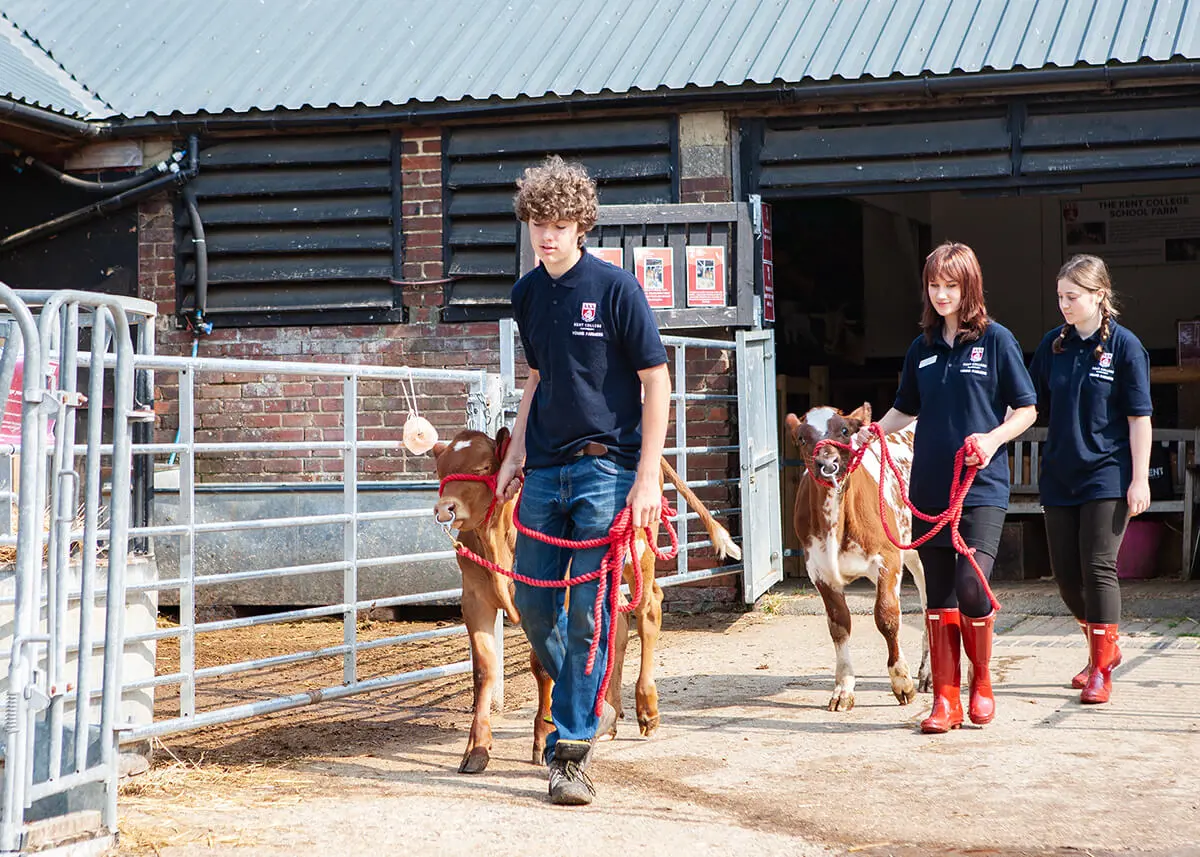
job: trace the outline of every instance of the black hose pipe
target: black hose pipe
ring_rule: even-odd
[[[185,183],[195,175],[183,169],[150,181],[130,190],[115,195],[0,239],[0,253],[7,252],[34,241],[57,234],[70,227],[102,216],[138,201],[172,185]]]
[[[184,152],[176,152],[166,159],[129,177],[110,181],[96,181],[84,179],[71,175],[10,145],[0,142],[0,152],[16,158],[21,165],[31,167],[57,180],[60,184],[84,191],[100,193],[117,193],[137,187],[167,173],[179,172],[179,164],[184,158]]]
[[[211,326],[204,321],[207,307],[208,271],[208,254],[203,224],[201,219],[194,187],[187,185],[182,189],[182,198],[188,214],[192,235],[195,263],[194,306],[193,317],[196,330],[202,333],[211,332]]]

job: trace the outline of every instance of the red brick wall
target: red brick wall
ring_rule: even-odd
[[[438,313],[443,301],[443,283],[404,285],[402,290],[409,323],[299,327],[219,328],[199,340],[199,356],[444,368],[488,367],[498,370],[498,326],[494,323],[442,324]],[[207,373],[197,378],[196,437],[198,441],[290,440],[331,441],[342,440],[341,381],[335,378]],[[407,134],[402,144],[404,280],[437,280],[443,276],[442,242],[441,133],[437,129]],[[139,291],[159,306],[158,353],[168,355],[189,355],[193,346],[191,332],[175,329],[175,274],[171,200],[165,195],[143,203],[139,213]],[[266,453],[253,457],[226,454],[206,456],[197,462],[200,478],[207,481],[315,481],[341,478],[340,456],[297,451]],[[358,420],[362,439],[397,439],[408,414],[404,394],[397,382],[361,381]],[[420,411],[446,435],[464,427],[466,398],[462,384],[417,381]],[[361,475],[371,479],[430,473],[430,459],[401,453],[392,455],[362,453]],[[178,424],[177,381],[172,373],[161,372],[157,380],[158,439],[173,440]]]
[[[680,201],[684,203],[713,202],[728,202],[732,200],[732,182],[729,176],[715,176],[713,177],[681,177],[680,182]]]

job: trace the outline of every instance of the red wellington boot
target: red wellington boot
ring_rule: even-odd
[[[1111,676],[1113,670],[1120,661],[1120,654],[1118,646],[1118,626],[1114,624],[1095,624],[1089,623],[1087,627],[1092,668],[1087,684],[1082,691],[1080,701],[1085,704],[1105,703],[1109,701],[1112,687]]]
[[[934,696],[933,708],[930,714],[921,724],[921,731],[925,733],[943,733],[961,726],[963,719],[960,691],[961,674],[960,669],[960,613],[958,609],[928,610],[926,614]]]
[[[1092,668],[1092,661],[1090,655],[1090,643],[1089,646],[1089,662],[1072,680],[1071,685],[1073,688],[1082,690],[1087,684]],[[1080,630],[1085,634],[1085,641],[1090,639],[1087,622],[1079,621]],[[1113,669],[1122,663],[1122,656],[1118,645],[1116,649],[1116,658],[1112,665]]]
[[[962,616],[960,622],[963,647],[971,666],[970,694],[968,712],[970,721],[981,726],[994,720],[995,704],[991,686],[989,665],[995,616],[994,611],[985,617],[977,618]]]

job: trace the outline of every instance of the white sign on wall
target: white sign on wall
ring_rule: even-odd
[[[1090,253],[1103,257],[1110,265],[1121,266],[1200,262],[1200,195],[1177,194],[1167,195],[1075,200],[1064,200],[1061,204],[1064,259],[1079,253]]]

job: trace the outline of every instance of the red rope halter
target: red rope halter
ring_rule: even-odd
[[[637,608],[643,596],[642,574],[634,574],[633,598],[625,606],[618,605],[618,597],[626,555],[632,560],[636,555],[637,531],[643,529],[647,545],[659,560],[671,560],[678,554],[678,537],[670,521],[676,516],[664,497],[661,501],[660,521],[666,530],[671,543],[670,548],[660,549],[652,538],[650,528],[637,528],[632,525],[632,508],[626,507],[618,513],[605,537],[583,540],[571,540],[549,536],[523,526],[519,519],[519,500],[514,512],[514,525],[522,535],[557,547],[580,550],[609,547],[596,571],[562,580],[541,580],[517,573],[480,556],[452,537],[456,553],[491,571],[527,585],[543,588],[565,588],[595,580],[599,581],[593,611],[595,626],[584,673],[591,676],[600,644],[604,602],[607,597],[613,620],[620,613],[629,613]],[[496,474],[450,474],[440,481],[439,496],[448,482],[464,481],[486,484],[492,492],[492,501],[484,518],[486,524],[498,502]],[[605,672],[595,700],[595,713],[600,716],[613,670],[616,634],[611,620],[606,645],[607,656]],[[450,522],[440,522],[448,535]]]
[[[872,423],[868,426],[880,442],[880,470],[877,481],[879,514],[886,535],[890,542],[900,550],[914,549],[930,540],[949,523],[952,544],[957,552],[968,558],[994,610],[999,610],[1000,606],[991,589],[987,579],[974,557],[975,549],[966,544],[959,529],[963,511],[963,504],[979,469],[977,465],[966,465],[965,460],[970,455],[983,459],[978,444],[969,437],[956,454],[948,508],[938,515],[930,517],[917,509],[911,502],[899,468],[892,458],[884,433],[878,423]],[[902,499],[913,515],[935,526],[927,533],[909,544],[903,544],[888,523],[884,482],[885,470],[890,470],[900,489]],[[825,445],[850,452],[846,475],[846,480],[860,465],[870,443],[856,449],[850,445],[828,439],[817,442],[813,450],[813,457]],[[815,467],[808,467],[809,474],[817,483],[830,488],[837,488],[835,484],[818,476]]]

